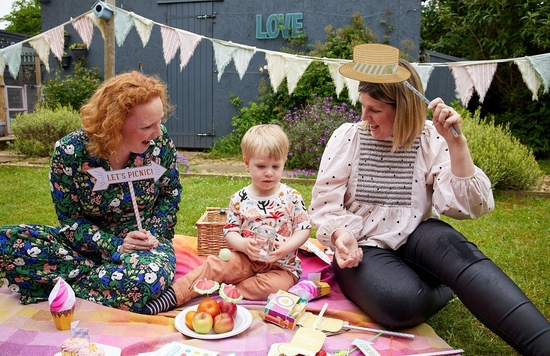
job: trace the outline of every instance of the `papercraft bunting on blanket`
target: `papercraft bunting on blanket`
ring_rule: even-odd
[[[50,70],[49,62],[50,46],[45,40],[44,37],[40,36],[41,37],[32,38],[29,42],[29,43],[33,49],[34,48],[43,64],[44,64],[46,70],[49,72]]]
[[[76,31],[80,37],[83,43],[89,48],[91,44],[93,36],[94,27],[94,23],[87,16],[83,16],[73,22],[73,27]]]
[[[64,26],[58,26],[48,31],[43,34],[45,41],[49,44],[52,54],[61,62],[63,54],[64,48]]]
[[[131,12],[130,14],[134,20],[134,25],[142,42],[143,47],[145,47],[149,41],[152,30],[154,23],[153,21],[143,17]]]
[[[5,61],[8,66],[11,76],[15,79],[17,78],[21,64],[21,56],[23,43],[19,42],[14,45],[2,49],[3,57]],[[3,69],[5,67],[5,66],[1,68]]]
[[[544,93],[547,93],[549,91],[550,83],[550,54],[542,54],[540,55],[536,55],[528,57],[536,71],[538,72],[542,79],[542,83],[544,84]]]
[[[166,64],[168,64],[173,58],[177,50],[180,49],[180,71],[182,71],[194,53],[194,51],[203,37],[187,31],[172,28],[165,26],[161,26],[161,34],[163,41],[163,51]]]
[[[538,100],[538,93],[539,89],[542,84],[541,78],[539,76],[528,58],[522,58],[514,60],[514,61],[521,73],[523,79],[525,83],[532,93],[532,100]]]
[[[280,85],[285,77],[286,72],[285,65],[286,67],[284,56],[283,58],[282,53],[276,52],[266,52],[265,57],[267,64],[270,81],[272,87],[274,92],[276,93]]]
[[[428,64],[411,63],[411,64],[416,70],[419,75],[420,78],[423,86],[423,90],[426,91],[431,74],[434,68],[435,68],[434,65]]]
[[[128,12],[122,11],[115,7],[114,9],[115,13],[114,20],[114,24],[115,36],[117,44],[120,48],[124,43],[126,38],[129,32],[134,26],[134,21],[132,17]]]
[[[285,60],[286,77],[287,79],[288,95],[292,94],[299,80],[312,61],[312,58],[300,57],[293,55],[286,55],[282,55]]]

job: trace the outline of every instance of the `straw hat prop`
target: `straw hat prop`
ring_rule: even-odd
[[[399,65],[399,50],[395,47],[383,44],[362,44],[354,47],[353,52],[353,62],[342,65],[339,70],[340,74],[348,78],[360,81],[374,83],[397,83],[406,81],[410,77],[411,73],[405,68]]]
[[[353,50],[353,62],[342,65],[339,70],[340,74],[348,78],[364,82],[380,84],[391,83],[403,83],[429,106],[430,101],[406,80],[412,75],[409,70],[399,65],[399,50],[395,47],[383,44],[371,44],[363,44],[355,46]],[[455,137],[459,136],[453,125],[450,129]]]

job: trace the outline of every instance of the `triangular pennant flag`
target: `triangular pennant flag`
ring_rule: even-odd
[[[163,52],[166,66],[168,65],[175,55],[180,45],[179,41],[179,37],[175,29],[165,26],[161,26],[161,35],[163,42],[162,47],[163,45]]]
[[[345,77],[339,73],[339,69],[341,66],[350,61],[336,60],[324,58],[323,63],[328,66],[328,70],[335,86],[335,90],[338,97],[343,89],[345,85]]]
[[[494,74],[497,68],[497,62],[493,63],[486,63],[466,66],[468,73],[469,74],[475,89],[479,96],[480,103],[482,103],[493,79]]]
[[[232,59],[233,54],[238,49],[229,42],[212,39],[213,46],[214,50],[215,61],[217,66],[218,75],[217,76],[219,82],[224,71],[226,66],[229,64]]]
[[[252,58],[256,52],[256,48],[252,47],[244,46],[239,46],[233,55],[234,64],[241,80],[246,72],[250,62]]]
[[[115,24],[114,23],[115,36],[117,44],[120,48],[124,43],[126,38],[129,32],[134,26],[134,22],[132,17],[126,12],[119,9],[115,7],[115,14],[114,18]]]
[[[268,71],[270,82],[275,93],[277,92],[278,88],[282,82],[285,77],[286,72],[285,67],[285,59],[282,55],[282,53],[274,52],[266,52],[265,57],[267,63]]]
[[[132,11],[131,15],[134,19],[134,23],[136,30],[138,33],[141,39],[143,47],[145,47],[149,41],[152,30],[154,23],[153,21],[140,16],[135,14]]]
[[[14,44],[2,49],[3,57],[8,65],[11,76],[15,79],[17,78],[21,64],[21,56],[22,52],[23,42],[18,43]]]
[[[550,85],[550,52],[545,54],[537,55],[527,57],[530,61],[533,66],[540,76],[544,85],[544,93],[548,92]]]
[[[42,36],[35,36],[29,40],[29,44],[34,48],[45,67],[48,72],[50,71],[49,60],[50,49],[50,45],[45,40]]]
[[[299,57],[294,55],[285,55],[285,65],[288,91],[289,95],[292,94],[299,80],[308,67],[312,61],[312,58]]]
[[[43,33],[43,36],[45,40],[49,45],[52,52],[55,57],[61,62],[64,50],[64,27],[61,25]]]
[[[531,91],[533,95],[532,96],[532,100],[538,100],[538,92],[542,84],[542,80],[536,72],[532,65],[530,59],[526,58],[515,59],[514,61],[521,73],[524,81],[527,86]]]
[[[86,15],[86,16],[100,31],[103,39],[105,40],[105,26],[106,22],[98,17],[93,14],[95,13],[92,12]]]
[[[177,29],[176,31],[179,38],[180,47],[180,71],[182,71],[185,67],[193,55],[196,48],[199,43],[202,39],[202,36],[183,30]]]
[[[449,63],[449,67],[454,78],[456,87],[463,106],[467,106],[473,94],[474,84],[471,79],[466,68],[462,66],[458,66],[450,64]]]
[[[410,64],[414,67],[418,74],[421,80],[423,86],[423,90],[426,91],[427,89],[428,83],[432,72],[435,67],[431,64],[426,64],[412,63]]]
[[[92,42],[93,35],[94,25],[88,16],[82,16],[73,22],[73,27],[77,32],[81,39],[84,44],[89,48]]]
[[[3,51],[4,50],[0,49],[0,73],[4,73],[6,65],[6,61],[3,55]]]
[[[354,105],[358,102],[359,98],[359,81],[345,77],[344,78],[345,82],[347,87],[348,87],[348,94],[349,98],[353,105]]]

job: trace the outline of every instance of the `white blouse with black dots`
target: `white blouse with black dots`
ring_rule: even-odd
[[[442,214],[458,219],[474,219],[494,209],[494,202],[490,181],[484,172],[477,167],[471,177],[456,177],[451,173],[450,160],[446,141],[439,135],[431,121],[427,120],[423,131],[411,149],[391,152],[392,140],[376,140],[358,123],[343,124],[333,134],[323,154],[309,209],[311,220],[317,229],[317,239],[326,246],[331,246],[330,237],[336,229],[345,229],[358,239],[359,244],[394,249],[405,243],[410,233],[423,221],[429,218],[438,218]]]

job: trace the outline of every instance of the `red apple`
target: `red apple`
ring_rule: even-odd
[[[237,315],[237,307],[236,303],[226,301],[222,299],[218,302],[220,307],[220,312],[223,313],[227,313],[231,315],[233,319],[235,319]]]
[[[212,330],[213,324],[213,319],[211,315],[209,313],[205,312],[198,312],[193,316],[192,323],[193,329],[196,333],[203,334],[207,334]]]
[[[213,326],[215,333],[219,334],[228,332],[234,329],[234,320],[232,316],[228,313],[226,313],[222,312],[214,317]]]

